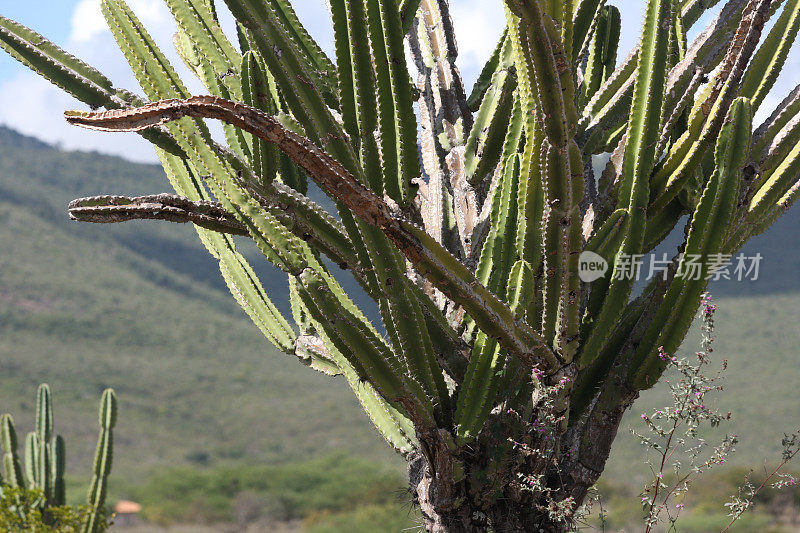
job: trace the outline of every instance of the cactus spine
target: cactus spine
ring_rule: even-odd
[[[693,318],[705,283],[676,276],[686,260],[676,255],[665,279],[654,281],[632,301],[631,260],[656,248],[683,218],[689,220],[683,250],[700,255],[734,254],[751,236],[766,230],[800,195],[800,86],[787,96],[764,124],[752,131],[752,118],[775,83],[800,28],[800,0],[726,0],[710,25],[690,44],[685,37],[716,0],[648,0],[640,42],[616,68],[623,12],[602,0],[505,0],[506,28],[468,97],[456,66],[457,48],[447,0],[329,0],[336,56],[330,59],[302,26],[289,0],[224,0],[238,24],[237,42],[223,34],[212,0],[165,0],[178,24],[175,48],[211,95],[193,97],[125,0],[102,0],[103,15],[149,102],[142,100],[29,29],[0,16],[0,47],[98,112],[67,112],[70,124],[106,131],[136,131],[152,142],[189,222],[211,209],[221,218],[197,226],[198,236],[217,261],[230,291],[269,342],[317,371],[344,376],[381,435],[410,460],[412,487],[431,531],[504,529],[510,516],[521,530],[562,530],[565,525],[531,510],[549,508],[552,495],[572,495],[579,504],[604,466],[621,415],[642,390],[656,384],[664,369],[657,348],[678,349]],[[63,443],[51,435],[49,392],[42,390],[37,431],[28,436],[23,469],[15,453],[13,422],[2,421],[7,481],[43,487],[48,501],[62,501]],[[294,324],[278,310],[230,235],[245,235],[287,276]],[[113,395],[106,395],[90,506],[101,508],[110,463]],[[382,328],[373,325],[331,272],[330,262],[347,269],[380,311]],[[73,216],[86,220],[133,218],[130,207],[98,198],[74,202]],[[608,260],[611,272],[591,283],[579,278],[579,257],[588,251]],[[514,491],[514,481],[521,475],[556,481],[540,493]],[[335,213],[307,197],[309,178],[331,199]],[[227,147],[213,140],[205,119],[223,121]],[[557,444],[549,449],[536,427],[548,416],[558,419],[546,434]],[[612,153],[599,179],[593,176],[593,158]],[[406,63],[405,38],[418,72],[415,88]],[[766,22],[781,9],[764,40]],[[521,450],[539,450],[532,461]]]

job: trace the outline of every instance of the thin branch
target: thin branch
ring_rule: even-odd
[[[463,305],[481,329],[528,365],[549,372],[557,371],[560,363],[541,336],[523,321],[517,320],[509,307],[476,279],[473,273],[425,232],[406,219],[399,210],[374,193],[352,175],[337,161],[307,139],[287,129],[271,116],[248,106],[211,96],[199,96],[184,100],[168,100],[152,103],[137,109],[108,111],[96,113],[68,112],[65,117],[69,123],[100,131],[137,131],[186,117],[218,119],[234,125],[268,142],[275,144],[332,196],[339,200],[356,215],[368,223],[381,229],[419,273],[450,298]]]
[[[744,512],[751,507],[754,499],[765,487],[769,481],[778,475],[781,469],[794,459],[795,456],[800,452],[800,448],[795,448],[784,452],[784,454],[782,462],[768,474],[764,480],[752,493],[746,501],[749,505],[740,512],[731,512],[732,519],[730,521],[720,533],[726,533],[741,517]],[[797,441],[791,440],[792,444]]]
[[[192,201],[186,198],[171,194],[157,194],[148,196],[132,197],[113,195],[95,196],[73,200],[69,205],[69,215],[72,220],[94,223],[117,223],[134,220],[161,220],[178,223],[193,223],[208,230],[235,235],[248,236],[248,231],[233,215],[225,210],[219,203],[206,201]]]

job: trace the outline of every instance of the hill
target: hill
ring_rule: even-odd
[[[339,453],[355,455],[398,472],[402,465],[370,428],[344,382],[323,377],[272,349],[230,298],[215,265],[200,244],[191,226],[137,221],[110,227],[69,222],[65,207],[71,198],[101,193],[146,194],[168,190],[161,168],[92,153],[66,152],[0,126],[0,412],[13,412],[23,432],[32,427],[35,385],[49,381],[56,397],[56,427],[67,439],[70,474],[86,479],[96,431],[96,405],[102,388],[112,386],[119,392],[121,409],[115,457],[114,492],[127,495],[173,466],[212,467],[246,464],[277,465]],[[764,255],[759,281],[714,284],[719,306],[716,354],[729,360],[728,392],[720,396],[721,407],[734,413],[734,420],[722,430],[743,435],[734,463],[751,465],[776,456],[782,434],[798,425],[796,383],[800,376],[796,362],[800,312],[800,211],[793,210],[769,232],[751,242],[745,252]],[[666,403],[664,387],[646,393],[624,425],[606,477],[612,481],[637,482],[647,475],[639,445],[624,428],[638,425],[640,412]],[[285,281],[245,242],[241,243],[280,307],[285,307]],[[695,337],[684,348],[693,352]]]
[[[140,481],[160,466],[190,463],[202,465],[233,459],[270,463],[283,462],[340,451],[383,462],[393,460],[377,434],[372,433],[346,383],[319,375],[271,347],[231,299],[216,267],[188,225],[138,223],[109,226],[79,224],[68,220],[65,207],[70,198],[102,192],[141,194],[164,191],[168,187],[160,168],[96,154],[65,152],[0,127],[0,377],[0,411],[13,413],[23,430],[31,429],[36,384],[50,382],[56,399],[56,426],[69,443],[69,472],[87,476],[96,432],[96,406],[101,390],[110,385],[119,393],[121,409],[115,460],[118,477]],[[284,277],[262,275],[271,292],[283,291]],[[254,255],[254,263],[267,273],[263,260]]]

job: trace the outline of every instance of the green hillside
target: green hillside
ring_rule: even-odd
[[[714,434],[718,440],[727,433],[740,436],[740,443],[730,462],[735,465],[758,465],[766,459],[772,462],[780,458],[780,442],[783,435],[800,429],[800,370],[798,366],[798,346],[800,342],[800,293],[743,297],[721,297],[716,301],[719,307],[716,317],[714,362],[709,372],[717,371],[723,359],[729,360],[724,382],[725,390],[715,395],[712,405],[722,412],[732,411],[732,419],[708,436],[710,443]],[[635,439],[627,433],[630,426],[642,432],[645,427],[639,415],[654,408],[671,405],[668,391],[665,386],[659,386],[644,393],[620,428],[621,441],[614,451],[607,473],[613,479],[644,479],[649,473],[642,461],[644,456]],[[688,356],[699,347],[699,334],[694,332],[685,343],[682,352]],[[642,465],[636,470],[630,469],[632,465]]]
[[[86,478],[96,432],[96,403],[103,388],[113,386],[119,394],[121,408],[115,457],[114,492],[118,495],[136,494],[136,488],[175,466],[226,468],[245,464],[280,465],[343,453],[399,471],[402,465],[372,431],[344,382],[321,376],[271,348],[231,299],[214,264],[199,243],[192,227],[163,223],[128,223],[110,227],[69,222],[65,204],[74,197],[104,193],[143,194],[168,190],[159,167],[132,163],[98,154],[65,152],[0,127],[0,412],[13,412],[22,431],[31,429],[36,384],[49,381],[56,399],[56,427],[67,438],[69,473]],[[720,396],[721,406],[734,413],[734,421],[722,430],[743,435],[734,463],[751,465],[776,456],[782,434],[800,424],[797,353],[800,312],[800,213],[794,211],[768,234],[752,242],[747,250],[764,254],[761,281],[718,285],[717,355],[729,359],[728,392]],[[625,428],[640,423],[638,410],[629,416],[608,471],[611,481],[640,480],[648,474],[638,445]],[[285,278],[249,252],[269,290],[284,307]],[[664,403],[664,388],[649,391],[637,407]]]
[[[0,411],[14,413],[23,430],[30,429],[36,384],[49,381],[56,397],[56,429],[65,435],[69,448],[69,472],[87,475],[96,431],[96,402],[103,387],[113,386],[119,394],[121,410],[114,469],[120,479],[141,480],[160,466],[185,463],[206,464],[235,459],[271,464],[341,451],[385,463],[393,456],[365,423],[357,403],[344,382],[319,375],[272,348],[252,326],[224,288],[213,261],[200,246],[191,226],[135,223],[111,227],[70,223],[64,206],[71,197],[100,192],[144,193],[165,190],[166,184],[158,167],[134,164],[96,154],[65,153],[0,128],[0,398]],[[274,289],[279,291],[285,280],[272,276]]]

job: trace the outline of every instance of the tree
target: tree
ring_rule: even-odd
[[[800,24],[798,0],[728,0],[710,26],[688,47],[686,33],[717,0],[648,0],[641,42],[615,70],[621,13],[603,1],[505,0],[507,28],[468,98],[456,66],[456,46],[446,0],[329,0],[337,54],[329,59],[300,24],[288,0],[225,0],[238,23],[238,48],[221,32],[213,0],[166,0],[180,27],[174,41],[180,55],[213,96],[192,96],[124,0],[102,0],[105,17],[150,103],[112,84],[106,77],[25,27],[1,18],[0,41],[9,53],[99,112],[67,112],[69,123],[106,131],[137,131],[154,144],[175,193],[136,198],[104,196],[75,200],[69,208],[73,219],[110,223],[137,218],[193,222],[238,302],[272,343],[320,372],[344,376],[385,440],[408,459],[410,487],[429,531],[564,531],[602,472],[621,419],[639,393],[657,383],[667,364],[659,354],[674,353],[687,333],[718,258],[733,254],[752,236],[766,230],[798,197],[800,86],[754,132],[751,123],[781,69]],[[294,325],[277,310],[233,241],[233,234],[251,237],[268,260],[288,274]],[[685,222],[685,240],[664,273],[636,296],[631,266]],[[332,263],[348,270],[379,307],[383,324],[371,324],[338,283]],[[337,215],[307,197],[308,177],[336,202]],[[213,141],[203,119],[223,121],[227,147]],[[612,152],[603,174],[594,178],[591,156]],[[764,25],[784,5],[776,24],[759,47]],[[418,74],[415,87],[404,49],[407,43]],[[579,276],[583,268],[598,268],[597,276]]]

